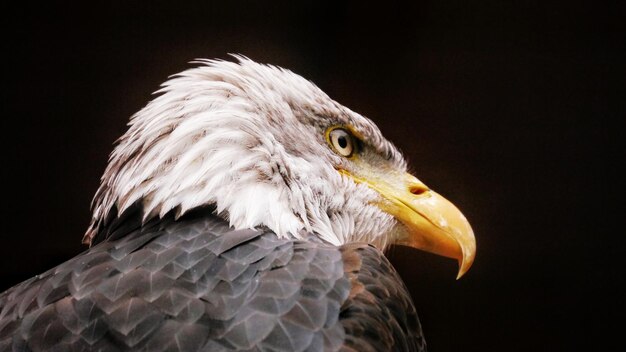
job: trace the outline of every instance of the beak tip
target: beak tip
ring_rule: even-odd
[[[471,250],[464,249],[462,257],[458,259],[459,268],[456,280],[458,280],[468,272],[472,265],[474,260],[475,254],[475,249]],[[473,247],[474,249],[475,247],[475,243]]]
[[[456,280],[458,280],[466,274],[469,269],[471,265],[466,265],[460,261],[459,262],[459,268],[458,273],[456,277]]]

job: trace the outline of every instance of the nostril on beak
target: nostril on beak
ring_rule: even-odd
[[[426,186],[422,185],[410,185],[409,188],[410,193],[414,194],[415,195],[420,195],[425,193],[429,190]]]

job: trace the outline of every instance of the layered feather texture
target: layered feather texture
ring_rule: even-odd
[[[392,170],[406,170],[406,163],[395,147],[383,137],[377,127],[368,119],[338,104],[310,82],[291,72],[275,67],[262,65],[241,57],[238,63],[219,61],[200,61],[201,65],[175,76],[158,91],[159,96],[131,118],[129,130],[120,139],[111,157],[93,204],[93,218],[84,240],[88,244],[102,228],[111,210],[116,208],[120,214],[138,201],[143,205],[145,221],[173,211],[179,216],[198,206],[215,205],[218,213],[237,229],[265,226],[284,238],[301,238],[300,231],[313,232],[334,245],[357,241],[362,241],[385,246],[389,239],[380,235],[391,232],[396,223],[395,219],[369,204],[380,196],[369,188],[345,179],[337,172],[347,161],[333,152],[324,139],[324,130],[334,125],[350,125]]]
[[[381,252],[365,244],[337,247],[325,244],[311,234],[301,241],[280,239],[273,232],[254,230],[232,230],[221,218],[200,212],[175,221],[171,215],[155,220],[117,240],[106,240],[78,256],[1,294],[0,299],[0,351],[339,351],[423,351],[425,347],[419,323],[406,288]]]

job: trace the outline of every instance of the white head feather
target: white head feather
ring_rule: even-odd
[[[356,241],[364,241],[383,246],[387,244],[385,234],[393,230],[397,220],[369,203],[381,196],[374,191],[343,176],[336,171],[350,161],[334,153],[325,140],[325,130],[334,125],[348,125],[355,130],[388,167],[401,171],[406,170],[406,163],[393,145],[384,139],[376,126],[368,119],[335,102],[312,83],[289,71],[276,67],[258,64],[246,58],[238,57],[239,63],[202,59],[200,67],[190,69],[173,77],[157,93],[161,94],[131,118],[128,131],[121,137],[111,156],[94,201],[92,221],[83,241],[90,243],[114,208],[121,214],[136,202],[142,203],[144,221],[173,212],[179,217],[194,208],[214,204],[219,214],[235,228],[251,228],[265,226],[283,237],[301,238],[301,231],[317,233],[323,239],[336,245]]]

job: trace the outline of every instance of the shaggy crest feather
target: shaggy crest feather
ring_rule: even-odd
[[[195,208],[213,204],[217,210],[235,228],[268,227],[282,237],[301,238],[300,231],[315,232],[324,240],[337,245],[354,241],[366,241],[383,247],[390,241],[384,234],[393,230],[397,220],[369,203],[381,196],[369,188],[342,177],[336,170],[348,162],[333,152],[325,142],[324,131],[333,125],[348,125],[363,137],[363,141],[380,157],[380,165],[406,170],[406,163],[396,148],[386,140],[371,121],[334,101],[313,84],[288,70],[256,63],[244,57],[235,56],[239,61],[198,60],[199,66],[176,75],[162,86],[156,98],[131,118],[128,131],[120,138],[111,156],[94,199],[92,220],[83,241],[89,244],[105,225],[105,220],[114,207],[120,215],[135,202],[143,204],[143,220],[147,221],[173,211],[178,217]]]

